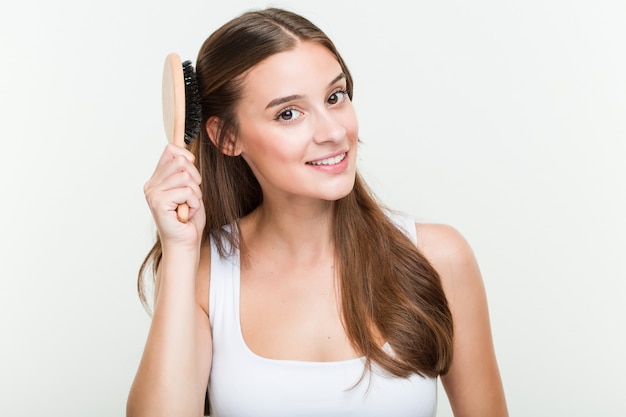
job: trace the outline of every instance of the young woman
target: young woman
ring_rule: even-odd
[[[442,225],[422,224],[383,208],[367,189],[356,168],[358,124],[351,100],[353,88],[351,74],[329,38],[308,20],[285,10],[269,9],[242,14],[213,33],[202,46],[196,63],[202,113],[202,129],[188,150],[167,145],[144,191],[158,230],[157,241],[140,270],[140,281],[150,264],[156,276],[152,324],[139,368],[128,398],[127,416],[203,416],[207,388],[212,416],[435,416],[437,379],[440,375],[456,416],[507,416],[507,410],[492,343],[486,300],[480,273],[468,244],[454,229]],[[185,202],[190,206],[190,220],[186,223],[177,221],[176,206]]]

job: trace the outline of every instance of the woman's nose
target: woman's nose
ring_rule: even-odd
[[[343,140],[346,135],[346,129],[341,122],[340,114],[325,109],[317,113],[315,120],[315,129],[313,138],[316,143],[331,142],[337,142]]]

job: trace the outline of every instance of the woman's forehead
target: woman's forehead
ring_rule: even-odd
[[[272,55],[254,66],[246,74],[244,80],[244,95],[251,99],[250,95],[266,96],[300,94],[305,94],[309,91],[320,88],[325,88],[342,73],[342,69],[336,56],[324,46],[311,42],[300,42],[295,48]]]

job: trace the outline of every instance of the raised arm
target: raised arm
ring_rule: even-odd
[[[196,417],[203,415],[203,408],[211,364],[211,334],[208,316],[208,260],[206,254],[201,253],[200,243],[205,221],[205,216],[199,185],[200,177],[193,163],[193,156],[186,150],[168,145],[163,154],[153,175],[144,188],[146,198],[154,216],[162,246],[162,257],[156,279],[154,304],[152,321],[141,361],[128,397],[127,417],[159,416]],[[189,221],[184,224],[176,219],[176,206],[185,202],[190,206]]]
[[[471,248],[464,238],[453,228],[443,225],[423,225],[417,224],[419,248],[439,272],[452,314],[454,327],[454,356],[449,372],[441,377],[455,417],[504,417],[508,415],[504,392],[493,346],[486,295],[480,271]]]

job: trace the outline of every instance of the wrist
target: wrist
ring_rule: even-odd
[[[200,253],[199,247],[195,247],[186,245],[162,245],[162,255],[161,264],[174,264],[179,268],[187,269],[184,266],[193,267],[197,267]]]
[[[163,247],[162,256],[159,268],[158,298],[162,298],[161,293],[168,294],[167,299],[182,299],[187,300],[195,294],[195,282],[199,261],[199,257],[198,250],[184,246],[172,246],[170,247]]]

